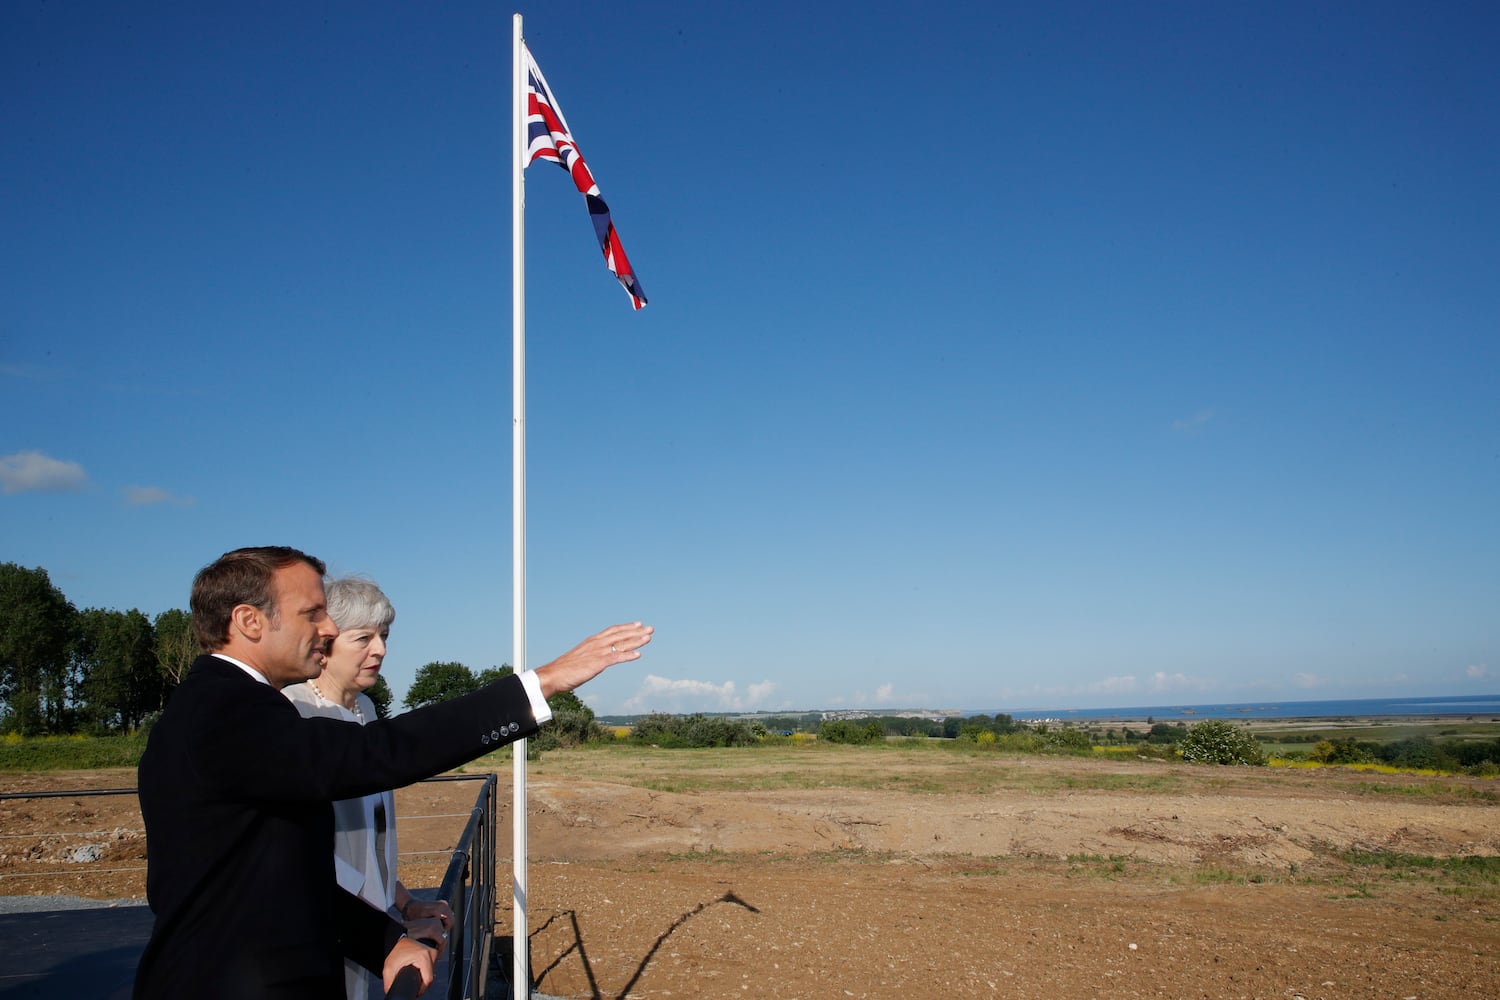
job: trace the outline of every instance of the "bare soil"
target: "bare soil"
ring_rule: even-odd
[[[530,769],[530,956],[538,991],[568,998],[864,997],[1481,998],[1500,997],[1500,780],[1372,774],[1339,769],[1219,768],[1147,761],[971,754],[893,746],[886,748],[787,747],[778,750],[666,751],[619,748],[548,753]],[[0,800],[0,894],[70,894],[101,898],[143,896],[145,852],[134,796]],[[398,793],[405,882],[435,886],[476,792],[472,782],[419,784]],[[0,775],[0,791],[134,786],[132,771]],[[509,764],[498,761],[503,813],[508,811]],[[510,913],[501,912],[499,934],[510,934]]]

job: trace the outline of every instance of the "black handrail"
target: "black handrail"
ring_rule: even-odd
[[[484,780],[468,821],[457,843],[436,897],[448,901],[453,914],[453,924],[449,931],[449,949],[438,971],[446,971],[446,989],[428,995],[455,1000],[478,1000],[483,997],[494,936],[496,888],[496,775],[441,775],[427,781]],[[135,788],[36,791],[0,793],[0,801],[13,799],[136,794]],[[420,987],[420,977],[415,968],[407,967],[398,974],[385,1000],[414,1000]]]
[[[446,961],[446,987],[433,995],[451,1000],[476,1000],[483,997],[493,940],[495,904],[495,845],[496,775],[445,776],[445,780],[484,780],[468,821],[456,845],[438,892],[438,898],[448,901],[453,915]],[[399,972],[385,1000],[415,1000],[421,980],[415,968],[408,966]],[[445,985],[435,981],[432,990]]]

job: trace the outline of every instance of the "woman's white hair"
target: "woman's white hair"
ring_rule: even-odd
[[[374,582],[363,577],[349,576],[329,581],[325,587],[328,614],[339,629],[385,629],[391,625],[395,617],[394,606]]]

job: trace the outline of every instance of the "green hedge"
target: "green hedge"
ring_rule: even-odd
[[[50,736],[25,738],[12,733],[0,739],[0,771],[37,771],[136,767],[146,745],[146,732],[118,736]]]

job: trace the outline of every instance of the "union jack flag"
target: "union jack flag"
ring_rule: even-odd
[[[579,192],[583,194],[607,267],[615,275],[630,297],[634,308],[640,310],[647,301],[621,244],[607,205],[600,195],[599,189],[583,159],[563,117],[561,109],[530,52],[523,44],[522,48],[528,77],[527,147],[524,165],[529,166],[538,160],[555,162],[570,174]]]

